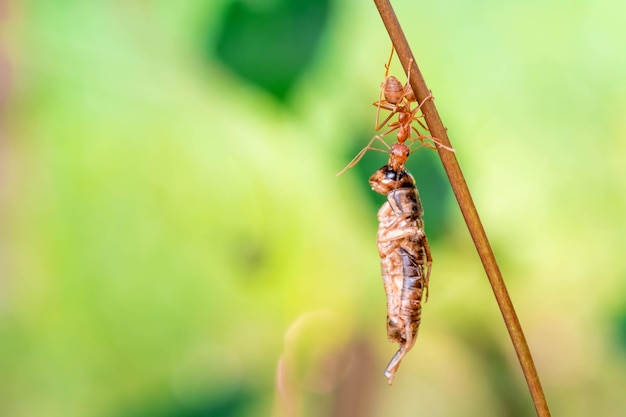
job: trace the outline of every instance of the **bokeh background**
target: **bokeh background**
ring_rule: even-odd
[[[0,5],[0,402],[0,416],[190,417],[211,416],[533,416],[533,407],[497,307],[435,152],[420,149],[407,165],[416,178],[426,212],[425,221],[435,261],[418,341],[390,388],[382,374],[396,347],[386,341],[385,303],[375,242],[376,212],[384,200],[368,189],[367,177],[387,161],[383,153],[369,152],[356,168],[334,177],[374,134],[374,107],[391,45],[373,3],[353,0],[57,1],[2,1]],[[394,5],[449,133],[522,322],[554,416],[626,416],[626,3],[615,1],[398,1]],[[396,60],[391,72],[403,73]]]

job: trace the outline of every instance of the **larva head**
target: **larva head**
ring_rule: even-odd
[[[401,188],[415,188],[415,182],[412,176],[403,169],[399,170],[395,170],[391,165],[385,165],[374,173],[369,180],[370,185],[373,190],[383,195],[386,195],[393,190]]]

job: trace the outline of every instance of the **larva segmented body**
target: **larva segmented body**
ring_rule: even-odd
[[[379,226],[377,237],[383,281],[387,297],[387,330],[389,341],[399,344],[399,349],[390,362],[384,374],[391,384],[402,359],[414,345],[421,317],[421,302],[427,292],[432,260],[422,218],[423,212],[413,177],[400,166],[391,163],[379,169],[369,180],[373,190],[386,196],[387,200],[378,212]]]

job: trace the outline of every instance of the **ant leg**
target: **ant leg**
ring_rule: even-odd
[[[422,140],[419,138],[425,137],[425,135],[422,135],[418,129],[414,126],[411,126],[412,131],[416,133],[418,137],[414,138],[410,138],[408,139],[415,140]],[[420,126],[424,128],[424,126],[416,119],[413,120],[417,122],[421,125]],[[428,131],[428,129],[426,129],[424,130]]]
[[[400,129],[398,128],[402,127],[402,123],[398,122],[392,122],[387,126],[391,128],[378,136],[383,137],[389,134],[394,131]]]
[[[391,64],[392,58],[394,54],[395,49],[393,44],[392,42],[391,48],[391,52],[387,63],[385,66],[386,70],[385,74],[385,78],[387,78],[389,73],[390,66]]]
[[[416,98],[411,86],[410,83],[411,68],[413,63],[414,62],[412,56],[409,60],[408,67],[406,72],[407,76],[407,81],[404,86],[402,97],[404,100],[405,98],[408,103],[416,101]]]
[[[423,147],[429,147],[430,144],[428,143],[422,143],[417,141],[418,138],[416,138],[416,139],[413,143],[413,144],[420,143],[420,145],[413,149],[410,149],[410,152],[411,154],[415,152],[419,149]],[[433,147],[432,149],[434,149]]]
[[[393,105],[385,100],[374,102],[373,105],[378,107],[377,115],[376,120],[375,130],[378,131],[383,128],[392,117],[400,111],[397,104]],[[390,114],[383,121],[379,123],[379,114],[381,108],[390,111]],[[381,91],[382,93],[382,88]]]
[[[429,132],[429,130],[425,124],[423,123],[416,117],[416,118],[412,119],[416,122],[426,131]],[[412,127],[415,129],[417,128]]]
[[[414,140],[419,140],[422,144],[422,146],[425,146],[431,149],[436,149],[437,146],[447,150],[451,152],[455,152],[455,149],[447,146],[443,144],[440,140],[431,136],[419,135],[419,137]],[[425,140],[427,140],[430,142],[425,142]]]
[[[379,92],[379,98],[378,102],[372,103],[377,106],[376,118],[375,123],[375,130],[377,131],[390,119],[393,114],[392,112],[383,122],[383,123],[379,125],[379,121],[380,111],[381,107],[385,108],[387,107],[383,107],[383,101],[382,99],[383,95],[384,83],[381,83],[380,89]]]
[[[385,82],[383,82],[380,87],[379,94],[379,100],[373,104],[377,106],[377,110],[375,126],[376,131],[380,130],[387,122],[392,116],[395,112],[395,105],[393,110],[386,106],[387,102],[382,99],[383,95],[384,88]],[[392,42],[390,55],[387,63],[384,65],[385,69],[385,81],[387,80],[393,55],[394,55],[394,47]],[[387,117],[383,123],[379,124],[379,119],[380,111],[381,107],[391,111],[392,113]]]
[[[377,140],[384,144],[388,149],[392,148],[383,140],[381,136],[375,135],[365,147],[352,159],[349,164],[336,174],[336,176],[340,176],[342,174],[348,169],[354,167],[362,158],[368,150],[373,150],[385,153],[387,153],[387,151],[377,148],[376,148],[371,145]]]
[[[434,100],[434,98],[432,94],[432,91],[429,91],[428,95],[419,103],[416,109],[421,109],[421,108],[425,103],[426,101],[430,100]]]
[[[429,131],[429,130],[426,125],[419,120],[419,119],[423,117],[423,113],[421,116],[416,116],[417,112],[421,109],[422,106],[427,100],[432,98],[432,94],[428,93],[430,94],[410,112],[411,120],[411,122],[414,121],[418,123],[425,131]],[[415,131],[419,134],[419,132]],[[413,129],[415,130],[414,126]]]

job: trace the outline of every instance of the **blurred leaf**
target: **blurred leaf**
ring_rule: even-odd
[[[208,52],[213,54],[225,64],[245,79],[259,86],[281,100],[285,100],[291,88],[298,78],[311,62],[326,24],[329,12],[329,0],[282,0],[263,5],[253,2],[234,1],[226,10],[216,45],[209,45]]]

